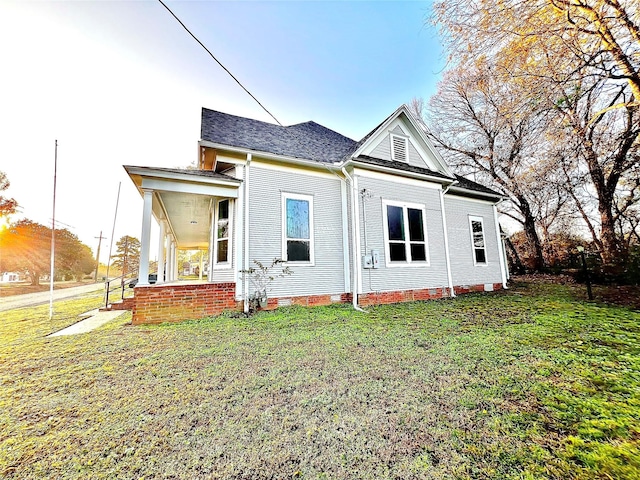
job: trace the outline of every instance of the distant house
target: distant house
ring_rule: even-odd
[[[23,275],[19,273],[11,272],[3,272],[0,276],[0,283],[19,282],[24,280]]]
[[[316,123],[308,122],[284,127],[203,108],[198,170],[129,166],[124,167],[144,199],[139,279],[147,279],[152,217],[160,225],[159,264],[164,281],[150,286],[141,281],[135,289],[133,323],[173,321],[215,314],[227,309],[245,309],[255,290],[244,272],[257,260],[269,264],[275,257],[284,260],[294,274],[275,279],[270,289],[268,308],[291,304],[310,305],[350,302],[357,306],[437,298],[469,291],[489,291],[506,286],[507,272],[496,207],[502,196],[489,188],[455,175],[426,136],[419,123],[404,104],[358,142]],[[177,249],[207,249],[209,253],[206,282],[177,282]]]

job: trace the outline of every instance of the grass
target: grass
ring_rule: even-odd
[[[70,323],[75,311],[87,310],[92,299],[65,302],[65,311],[49,325],[46,306],[5,312],[0,323],[0,475],[9,478],[241,478],[564,479],[640,479],[640,312],[578,300],[571,286],[526,283],[504,293],[469,295],[450,300],[377,307],[362,315],[347,306],[281,309],[247,318],[222,317],[173,325],[131,327],[126,316],[86,335],[47,339],[43,336]]]

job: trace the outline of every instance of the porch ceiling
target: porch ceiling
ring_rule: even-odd
[[[208,248],[211,219],[211,207],[214,197],[187,193],[165,192],[158,192],[161,203],[177,242],[179,248],[191,249]]]

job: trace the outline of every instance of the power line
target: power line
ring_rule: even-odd
[[[200,41],[174,13],[162,0],[158,0],[165,8],[180,24],[204,49],[218,64],[232,79],[256,102],[257,102],[260,107],[278,123],[278,125],[283,126],[281,122],[268,110],[262,104],[230,71],[222,64],[204,44]]]

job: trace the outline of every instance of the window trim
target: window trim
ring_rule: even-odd
[[[233,231],[233,210],[235,203],[232,198],[218,198],[215,202],[214,209],[215,207],[215,222],[213,226],[214,230],[213,270],[220,270],[231,269],[233,265],[232,245]],[[229,202],[228,207],[228,235],[227,239],[228,245],[228,260],[225,262],[217,262],[218,254],[218,246],[219,240],[217,236],[219,216],[219,203],[225,200]]]
[[[313,196],[309,195],[286,192],[281,192],[281,258],[287,263],[294,265],[315,266],[315,253],[314,230],[314,217]],[[287,240],[307,240],[305,239],[289,239],[286,234],[286,203],[287,199],[309,201],[309,227],[310,257],[309,261],[289,261],[287,257]]]
[[[390,268],[405,267],[421,267],[430,266],[429,244],[426,217],[426,206],[423,204],[382,199],[383,221],[383,230],[385,254],[385,266]],[[404,239],[406,256],[408,260],[402,261],[391,261],[390,256],[390,246],[387,207],[390,206],[401,207],[403,210],[403,217],[405,236],[409,235],[408,214],[406,209],[413,209],[422,211],[422,217],[425,251],[425,260],[412,260],[410,249],[411,241],[408,239]]]
[[[390,132],[391,159],[394,161],[397,161],[405,163],[409,162],[409,136],[399,134],[394,132]],[[404,141],[405,149],[405,159],[400,159],[396,158],[394,144],[396,138]]]
[[[471,243],[471,250],[473,262],[474,266],[486,266],[489,264],[488,260],[486,239],[484,223],[484,218],[479,216],[469,215],[469,227]],[[473,223],[474,221],[480,223],[482,230],[483,248],[485,255],[485,262],[478,262],[476,259],[476,249],[474,240]]]

